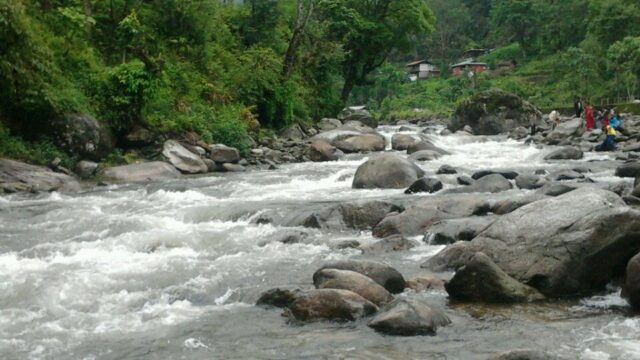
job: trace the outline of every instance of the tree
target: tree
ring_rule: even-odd
[[[297,60],[297,55],[298,49],[301,43],[308,24],[314,12],[315,6],[315,0],[296,0],[296,14],[291,37],[285,56],[283,64],[283,80],[287,81],[290,77],[294,69],[294,66]]]
[[[466,31],[469,23],[472,23],[471,15],[467,7],[463,4],[461,0],[428,0],[429,6],[434,13],[437,20],[434,32],[428,36],[426,43],[428,56],[439,61],[446,63],[453,61],[465,50],[465,47],[470,40]]]
[[[533,49],[533,41],[541,23],[540,5],[543,3],[535,0],[495,0],[491,12],[491,18],[492,26],[497,35],[506,38],[507,43],[514,41],[519,42],[523,50],[523,56],[526,57],[527,51]]]
[[[628,37],[615,43],[610,47],[608,52],[617,80],[616,82],[623,86],[629,99],[633,97],[635,92],[638,88],[638,81],[640,78],[640,37]]]
[[[621,40],[628,36],[635,36],[640,35],[640,29],[637,25],[640,21],[640,4],[635,0],[590,0],[590,8],[591,18],[589,24],[589,32],[593,34],[607,47],[619,40]]]
[[[416,46],[415,37],[432,31],[434,22],[433,14],[423,0],[372,0],[368,1],[356,0],[322,0],[320,4],[323,15],[323,19],[329,23],[328,35],[343,44],[345,56],[342,66],[342,71],[344,82],[341,97],[342,101],[346,103],[354,86],[370,83],[368,76],[372,71],[381,66],[394,50],[409,51]]]

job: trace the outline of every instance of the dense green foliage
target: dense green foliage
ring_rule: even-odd
[[[253,0],[247,1],[191,0],[3,0],[0,5],[0,122],[3,126],[3,138],[20,139],[41,141],[50,135],[55,119],[71,113],[87,113],[98,119],[120,139],[136,127],[143,126],[163,136],[178,136],[193,132],[207,142],[223,142],[246,151],[249,145],[249,135],[258,135],[260,127],[278,129],[296,121],[306,121],[336,114],[345,104],[353,86],[367,84],[371,73],[394,51],[411,51],[415,45],[413,38],[431,31],[433,16],[423,0]],[[5,141],[0,146],[0,155],[16,156],[19,149]]]
[[[356,89],[357,98],[389,117],[423,116],[427,114],[450,113],[459,101],[477,91],[498,87],[518,93],[543,108],[571,107],[574,97],[578,96],[598,104],[624,101],[639,96],[640,84],[640,27],[640,3],[634,0],[490,0],[474,1],[452,0],[428,0],[437,20],[433,35],[425,38],[419,43],[415,57],[428,58],[445,70],[442,78],[416,83],[409,83],[405,80],[395,83],[395,79],[401,79],[404,71],[402,61],[411,59],[406,56],[397,56],[396,67],[379,70],[376,83],[369,89]],[[448,65],[457,62],[463,51],[472,48],[490,48],[494,51],[480,58],[494,70],[502,60],[514,60],[518,65],[514,71],[499,71],[469,79],[448,78]],[[378,89],[396,89],[382,97],[368,96],[382,92]]]
[[[27,149],[54,149],[51,125],[66,114],[85,113],[94,116],[120,140],[133,129],[142,125],[162,138],[195,134],[207,142],[223,142],[247,151],[252,138],[298,121],[311,121],[336,114],[346,103],[366,104],[385,117],[408,117],[450,113],[458,102],[478,91],[494,87],[516,92],[543,108],[569,105],[576,95],[597,102],[609,98],[637,96],[640,85],[640,4],[635,0],[244,0],[5,0],[0,3],[0,68],[0,154],[44,162],[52,151],[31,151]],[[469,48],[490,48],[495,50],[481,59],[495,69],[504,59],[517,62],[516,70],[483,74],[470,79],[450,77],[448,69]],[[408,60],[426,57],[442,67],[442,77],[410,84],[403,65]]]

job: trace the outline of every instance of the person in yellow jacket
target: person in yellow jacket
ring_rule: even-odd
[[[615,141],[615,136],[616,138],[617,133],[616,129],[612,126],[609,125],[605,126],[604,131],[606,135],[606,137],[604,141],[601,145],[596,146],[596,151],[615,151],[617,148]]]

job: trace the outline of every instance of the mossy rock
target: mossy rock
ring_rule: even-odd
[[[457,108],[450,122],[449,127],[450,131],[457,131],[462,129],[468,125],[472,127],[476,135],[494,135],[507,132],[520,126],[528,127],[532,124],[539,124],[542,119],[542,114],[538,108],[514,94],[498,89],[494,89],[479,93],[464,101]]]

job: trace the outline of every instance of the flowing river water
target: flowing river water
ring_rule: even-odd
[[[263,224],[256,220],[265,215],[286,220],[302,211],[346,201],[364,199],[406,199],[401,190],[352,190],[351,183],[355,170],[369,155],[355,155],[338,162],[282,165],[278,170],[189,178],[165,183],[103,187],[77,194],[14,195],[0,198],[0,359],[433,359],[484,359],[497,352],[522,348],[545,350],[573,359],[640,359],[640,318],[634,316],[616,288],[590,298],[531,305],[503,306],[449,305],[445,291],[407,292],[399,296],[417,297],[444,309],[453,322],[432,337],[390,337],[379,335],[366,326],[366,320],[350,323],[322,322],[306,325],[288,323],[279,310],[253,306],[262,291],[282,285],[312,287],[311,274],[329,259],[365,258],[359,250],[337,248],[335,244],[353,239],[365,244],[374,241],[371,232],[332,232],[283,226],[285,221]],[[581,161],[548,164],[542,157],[549,151],[501,137],[485,138],[454,135],[435,138],[436,144],[454,153],[438,160],[418,164],[431,176],[443,164],[451,165],[470,175],[475,170],[499,168],[525,172],[541,168],[588,166],[593,170],[590,177],[597,181],[621,181],[613,177],[614,161],[607,155],[590,153]],[[418,265],[443,248],[423,244],[410,250],[372,258],[390,263],[408,278],[425,273]],[[299,244],[285,244],[277,240],[291,231],[305,231],[307,237]],[[455,176],[441,176],[446,188],[455,186]],[[399,128],[383,126],[380,130],[388,137]]]

